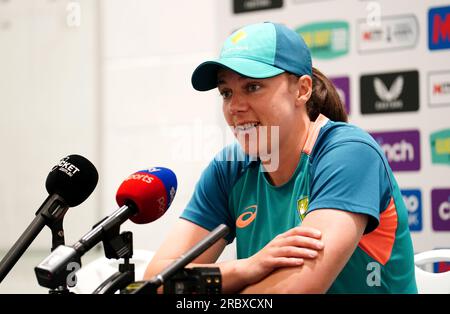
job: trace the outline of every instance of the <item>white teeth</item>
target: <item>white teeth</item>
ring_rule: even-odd
[[[256,122],[252,123],[248,123],[236,126],[236,130],[239,131],[247,131],[254,127],[255,127],[260,124]]]

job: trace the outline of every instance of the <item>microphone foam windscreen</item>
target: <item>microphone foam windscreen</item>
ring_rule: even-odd
[[[53,167],[46,180],[46,188],[49,194],[57,194],[61,196],[69,207],[73,207],[78,205],[85,201],[94,190],[98,181],[98,173],[94,165],[87,159],[79,155],[74,154],[61,159],[58,164]]]
[[[154,167],[154,168],[139,171],[129,176],[120,186],[116,195],[116,200],[119,206],[128,205],[135,205],[139,211],[129,219],[138,224],[143,224],[151,222],[162,216],[166,211],[172,202],[176,193],[177,185],[177,180],[175,175],[170,169],[161,167]]]

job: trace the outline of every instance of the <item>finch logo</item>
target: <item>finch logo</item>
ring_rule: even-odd
[[[239,228],[244,228],[251,224],[255,219],[257,214],[257,205],[252,205],[245,208],[243,213],[237,218],[236,222],[236,226]]]
[[[231,42],[234,44],[236,44],[241,40],[245,38],[246,38],[247,34],[243,31],[242,30],[237,33],[231,38]]]

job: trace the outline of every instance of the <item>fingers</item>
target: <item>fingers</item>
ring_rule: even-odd
[[[302,258],[298,258],[280,257],[276,257],[278,258],[274,258],[272,262],[272,266],[275,268],[287,267],[291,267],[300,266],[304,264],[304,260]]]
[[[278,235],[271,241],[260,251],[252,257],[253,263],[255,265],[259,265],[260,272],[265,274],[277,268],[284,267],[291,267],[304,265],[304,259],[314,259],[320,256],[318,252],[324,248],[324,244],[321,240],[321,232],[315,228],[307,227],[295,227],[282,234]]]
[[[317,229],[311,227],[303,226],[299,226],[291,229],[279,235],[279,237],[286,237],[296,235],[300,235],[313,238],[320,239],[321,235],[321,231]]]
[[[282,257],[293,258],[308,258],[308,259],[317,257],[318,256],[318,252],[316,250],[304,248],[301,248],[293,246],[285,246],[287,247],[282,247],[277,250],[275,254]]]
[[[302,236],[293,236],[285,238],[286,243],[289,245],[299,247],[303,247],[310,248],[316,250],[321,250],[324,248],[324,244],[322,241]]]
[[[270,244],[275,247],[286,247],[288,246],[308,248],[315,250],[322,250],[324,247],[324,243],[320,240],[315,239],[310,237],[294,235],[295,236],[290,236],[282,238],[279,238],[275,241]]]

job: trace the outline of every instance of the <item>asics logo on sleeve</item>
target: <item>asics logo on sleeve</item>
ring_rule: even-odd
[[[255,219],[257,214],[257,205],[253,205],[246,207],[241,215],[237,218],[236,222],[236,226],[239,228],[244,228],[251,224]]]

